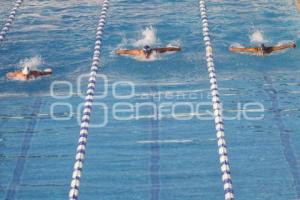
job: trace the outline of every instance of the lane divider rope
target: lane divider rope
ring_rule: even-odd
[[[226,140],[225,142],[224,126],[222,114],[222,106],[219,95],[217,82],[214,62],[213,55],[213,49],[210,37],[209,30],[208,19],[206,5],[206,0],[200,0],[199,5],[201,16],[203,32],[203,37],[205,44],[206,59],[210,82],[210,87],[211,91],[213,108],[215,120],[215,126],[217,134],[217,139],[219,151],[219,156],[221,167],[222,177],[224,189],[225,200],[234,200],[234,195],[230,170],[227,151]]]
[[[24,0],[17,0],[8,18],[5,23],[3,28],[2,29],[0,33],[0,43],[4,41],[6,35],[11,27],[12,24],[16,16],[17,12]]]
[[[95,47],[94,46],[93,62],[91,68],[90,76],[87,88],[84,107],[83,112],[80,128],[80,134],[77,149],[75,161],[73,171],[71,183],[71,187],[69,193],[69,200],[77,200],[79,195],[80,180],[82,175],[82,171],[85,158],[88,133],[90,121],[93,99],[95,91],[96,76],[100,63],[100,57],[101,53],[100,52],[101,48],[103,31],[106,21],[107,13],[109,6],[109,0],[105,0],[102,5],[102,9],[97,29]]]

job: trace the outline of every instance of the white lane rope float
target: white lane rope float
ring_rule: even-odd
[[[12,24],[16,16],[17,12],[24,0],[17,0],[8,18],[5,23],[3,28],[2,29],[0,33],[0,43],[4,41],[6,35],[11,27]]]
[[[203,38],[205,43],[206,59],[210,82],[210,86],[212,98],[213,108],[215,120],[215,126],[217,134],[217,138],[220,162],[221,166],[222,177],[224,189],[225,200],[234,200],[234,194],[233,190],[230,170],[227,151],[226,140],[225,142],[224,126],[222,114],[222,107],[219,95],[217,82],[214,62],[213,55],[213,50],[209,32],[209,28],[206,7],[206,0],[200,0],[199,5],[201,16],[203,32]]]
[[[102,9],[97,29],[95,47],[94,46],[93,62],[91,68],[90,76],[86,94],[85,101],[81,123],[80,128],[80,134],[77,149],[75,161],[73,171],[71,183],[71,187],[69,193],[69,200],[77,200],[79,195],[79,191],[80,181],[82,174],[83,164],[85,159],[86,147],[91,114],[92,104],[95,91],[96,76],[100,63],[100,57],[101,53],[100,52],[102,41],[102,37],[108,10],[109,6],[109,0],[105,0],[102,5]]]

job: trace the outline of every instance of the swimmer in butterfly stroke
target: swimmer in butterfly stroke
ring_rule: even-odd
[[[27,67],[24,67],[23,70],[19,71],[10,72],[6,74],[6,75],[8,79],[12,79],[24,81],[32,80],[39,77],[43,76],[47,76],[52,74],[52,70],[50,69],[46,69],[42,71],[35,70],[31,70]]]
[[[229,49],[229,51],[237,53],[249,53],[254,54],[258,56],[263,56],[268,55],[274,52],[280,51],[291,48],[296,48],[296,44],[294,42],[290,42],[292,43],[281,44],[273,46],[266,46],[262,43],[259,47],[239,47],[231,46]]]
[[[146,57],[144,58],[149,59],[152,54],[155,53],[161,53],[170,52],[179,51],[182,49],[179,47],[174,47],[156,48],[152,48],[148,45],[147,45],[142,48],[144,49],[133,49],[129,50],[123,49],[116,50],[115,53],[119,55],[127,55],[131,56]]]

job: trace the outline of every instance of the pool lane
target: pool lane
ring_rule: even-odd
[[[295,189],[297,194],[297,198],[300,198],[300,186],[299,161],[298,161],[294,150],[291,141],[290,131],[287,128],[283,120],[280,107],[279,102],[278,90],[275,89],[272,78],[269,76],[264,76],[264,78],[268,86],[265,90],[268,94],[270,97],[272,101],[272,111],[274,115],[274,120],[275,124],[277,127],[280,134],[280,138],[284,156],[289,166],[291,175],[292,175]]]
[[[288,84],[298,82],[299,62],[297,58],[299,54],[299,48],[265,57],[259,57],[248,55],[229,53],[228,46],[237,43],[246,46],[256,45],[250,40],[255,39],[252,33],[259,31],[264,37],[264,42],[271,45],[280,42],[293,40],[298,44],[299,20],[299,14],[296,10],[293,1],[283,2],[255,1],[257,2],[241,1],[237,4],[233,0],[224,2],[209,2],[212,30],[212,34],[214,39],[219,77],[231,76],[231,80],[221,82],[221,85],[232,88],[236,95],[223,97],[224,106],[228,109],[234,108],[239,102],[243,104],[254,102],[262,104],[264,108],[264,118],[260,120],[248,120],[244,119],[235,121],[227,120],[226,124],[230,133],[228,137],[231,149],[233,167],[232,171],[236,187],[235,190],[237,199],[283,199],[296,199],[298,195],[297,183],[298,175],[294,173],[299,159],[299,142],[296,121],[299,121],[297,108],[299,107],[297,100],[300,96],[287,92],[292,89]],[[265,91],[271,88],[264,78],[265,74],[272,77],[274,87],[277,92],[277,107],[281,112],[281,123],[273,112],[278,112],[273,106],[272,97]],[[280,140],[282,133],[277,125],[286,127],[285,135],[289,135],[291,139],[289,144],[286,139]],[[259,113],[252,113],[252,116],[259,116]],[[285,154],[288,146],[288,155]]]
[[[38,117],[34,117],[28,124],[24,134],[20,152],[18,156],[17,162],[9,185],[6,193],[5,200],[10,200],[15,199],[15,195],[18,187],[21,181],[21,180],[28,155],[29,150],[31,145],[31,141],[35,131],[36,125],[38,121]],[[39,112],[40,108],[42,105],[42,100],[39,98],[36,98],[32,107],[32,111],[31,115],[36,116]]]

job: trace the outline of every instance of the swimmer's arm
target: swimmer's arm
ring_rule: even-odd
[[[290,48],[296,48],[296,44],[294,43],[288,43],[290,44],[285,44],[279,45],[272,47],[271,48],[272,51],[278,51]]]
[[[42,76],[51,75],[52,73],[52,71],[31,71],[31,75],[36,76],[34,77]]]
[[[11,77],[17,76],[19,74],[16,72],[10,72],[5,75],[10,78]]]
[[[300,11],[300,0],[295,0],[296,6],[299,11]]]
[[[159,53],[163,53],[173,51],[181,51],[181,48],[179,47],[167,47],[165,48],[153,48],[153,50]]]
[[[44,72],[40,72],[40,74],[41,76],[50,75],[52,74],[52,71],[42,71]]]
[[[258,48],[252,47],[254,48],[250,47],[249,48],[247,47],[231,47],[230,46],[229,51],[234,52],[250,53],[256,53],[258,52]]]
[[[14,78],[18,79],[23,80],[28,80],[29,78],[29,77],[25,75],[21,72],[19,71],[15,71],[17,72],[10,72],[6,74],[6,77],[9,79],[16,79]]]
[[[138,56],[142,54],[143,53],[142,50],[138,49],[128,50],[123,50],[119,49],[121,50],[116,50],[115,53],[119,55],[127,55]]]

